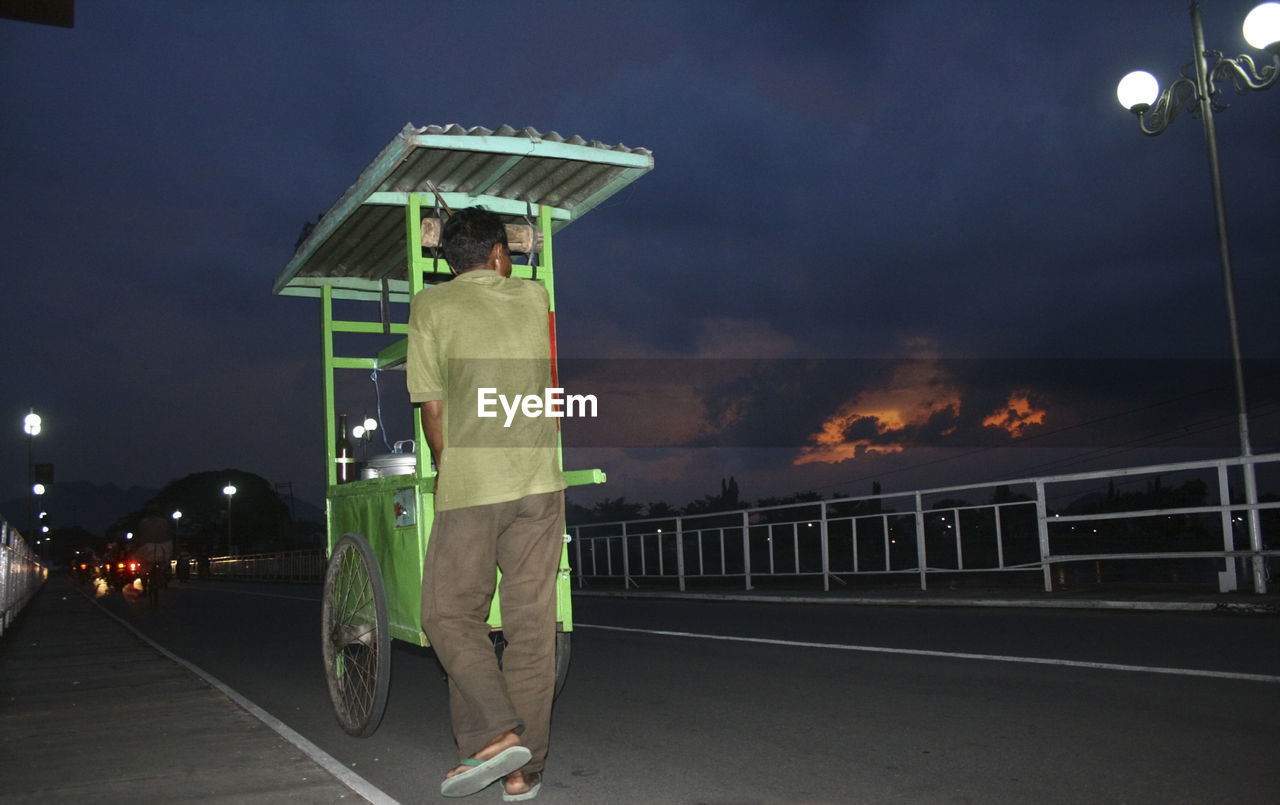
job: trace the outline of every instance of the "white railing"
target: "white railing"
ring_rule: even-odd
[[[38,560],[18,531],[0,517],[0,636],[39,589],[47,577],[47,570]]]
[[[1240,576],[1253,577],[1253,592],[1266,592],[1267,566],[1280,551],[1280,453],[1249,458],[1254,474],[1270,474],[1271,500],[1251,506],[1243,502],[1245,461],[1238,458],[1151,466],[719,512],[570,527],[574,573],[580,587],[596,581],[620,581],[624,587],[674,583],[683,591],[691,580],[729,580],[750,590],[761,579],[820,579],[824,590],[858,576],[915,576],[925,591],[931,575],[1040,573],[1046,592],[1063,585],[1120,581],[1213,585],[1222,593],[1240,589]],[[1245,521],[1253,508],[1262,515],[1262,549],[1252,549]]]
[[[301,550],[282,552],[215,557],[209,559],[209,575],[215,578],[228,579],[287,582],[323,582],[327,561],[324,550]]]

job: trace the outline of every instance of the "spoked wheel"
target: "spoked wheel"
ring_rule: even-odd
[[[556,632],[555,652],[556,670],[554,696],[558,698],[564,686],[567,676],[571,655],[571,632]],[[506,642],[501,631],[494,631],[491,635],[500,668],[501,668]]]
[[[360,737],[371,735],[380,723],[387,701],[390,667],[390,635],[384,582],[372,550],[365,539],[355,534],[347,534],[334,546],[325,577],[322,608],[322,651],[330,696],[338,721],[347,733]]]

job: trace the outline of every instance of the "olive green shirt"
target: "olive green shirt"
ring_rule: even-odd
[[[408,330],[407,385],[411,402],[443,401],[443,446],[434,509],[445,510],[517,500],[526,496],[565,489],[558,451],[558,419],[546,415],[545,401],[552,386],[547,291],[538,282],[502,276],[495,271],[482,269],[465,272],[450,281],[424,289],[412,299]],[[525,399],[531,395],[540,399],[535,403]]]

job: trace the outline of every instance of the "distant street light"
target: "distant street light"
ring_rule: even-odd
[[[40,433],[42,428],[42,418],[30,408],[28,413],[23,420],[23,429],[26,435],[28,451],[28,485],[32,493],[29,503],[29,514],[28,533],[34,540],[35,524],[35,513],[36,507],[35,496],[43,493],[43,486],[40,492],[35,491],[33,444],[34,437]]]
[[[1190,7],[1193,41],[1194,77],[1182,74],[1161,93],[1154,75],[1141,71],[1128,74],[1121,81],[1116,93],[1121,104],[1137,115],[1141,131],[1152,136],[1162,133],[1184,108],[1191,110],[1201,118],[1207,148],[1233,362],[1239,436],[1248,518],[1254,592],[1267,593],[1264,558],[1259,553],[1263,549],[1255,473],[1248,427],[1247,409],[1224,198],[1214,123],[1214,112],[1227,108],[1217,97],[1222,93],[1213,83],[1230,81],[1238,94],[1271,88],[1280,78],[1280,3],[1270,2],[1257,6],[1244,20],[1244,35],[1249,44],[1272,55],[1273,63],[1259,68],[1249,54],[1230,58],[1217,51],[1206,51],[1198,2],[1192,2]],[[1209,57],[1215,60],[1211,70],[1206,62]]]
[[[231,506],[233,497],[237,491],[236,486],[229,484],[222,489],[227,498],[227,551],[228,555],[232,553],[231,542],[232,536],[232,523],[231,518],[232,514],[232,510]]]

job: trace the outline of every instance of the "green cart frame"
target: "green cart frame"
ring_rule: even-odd
[[[389,684],[391,638],[428,646],[420,621],[422,568],[433,517],[433,471],[428,460],[416,460],[412,473],[336,483],[336,373],[342,369],[376,373],[405,367],[408,302],[426,285],[449,280],[451,273],[434,249],[441,219],[450,211],[479,205],[503,217],[513,238],[513,252],[530,255],[526,265],[513,265],[513,276],[542,282],[552,300],[549,321],[554,367],[555,351],[554,234],[654,167],[651,152],[534,131],[409,125],[381,152],[340,199],[302,236],[294,256],[274,283],[274,294],[318,298],[321,303],[326,457],[328,469],[326,503],[329,560],[323,591],[322,650],[332,703],[344,731],[365,737],[377,729],[385,707]],[[557,694],[567,671],[573,625],[566,535],[557,577]],[[564,470],[569,485],[604,483],[603,471]],[[338,355],[338,338],[382,343],[354,355]],[[489,620],[499,652],[500,610],[496,595]],[[418,415],[413,415],[414,445],[425,445]]]

